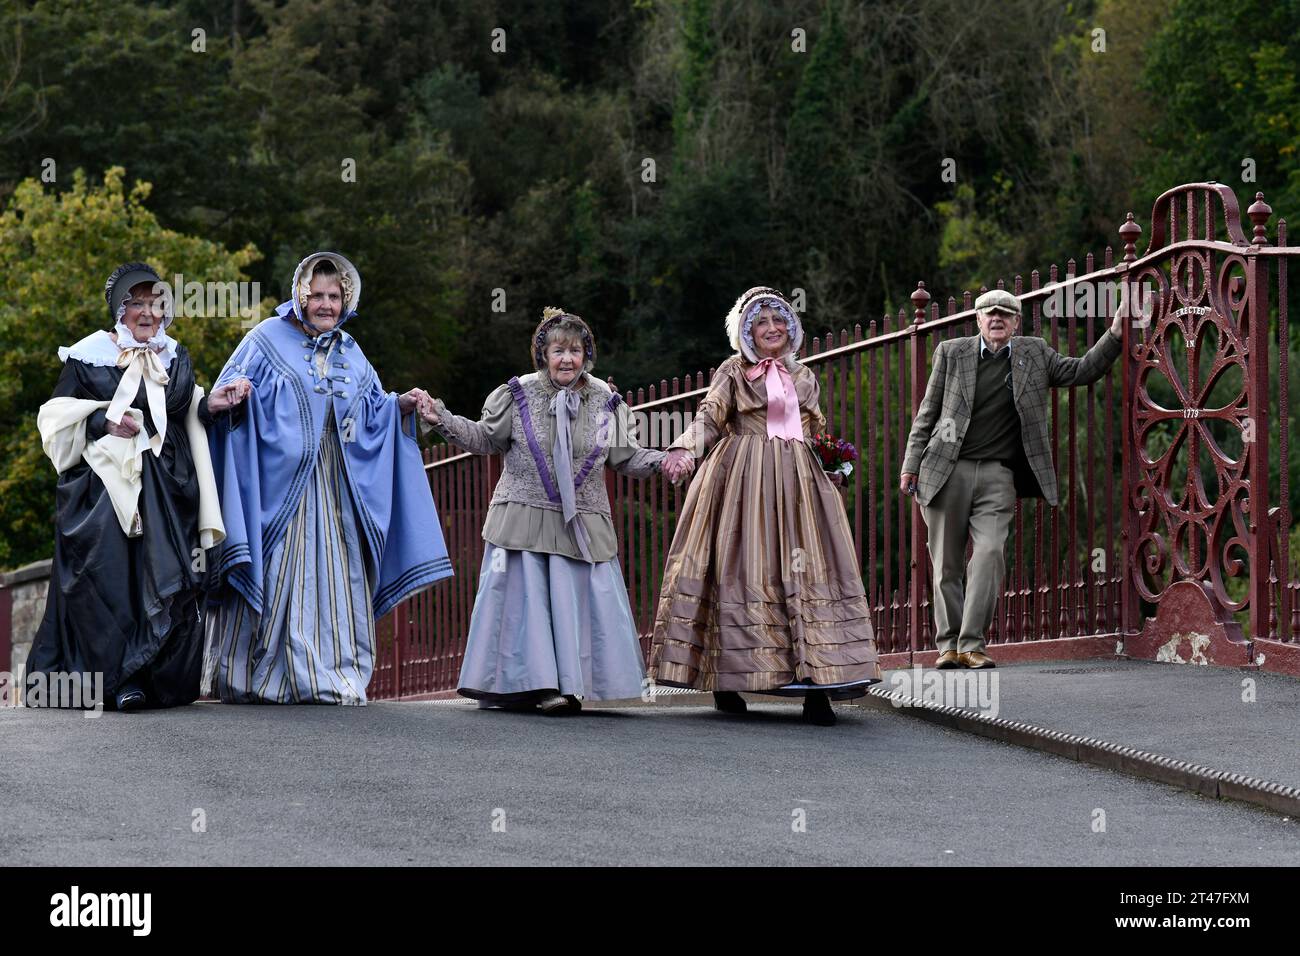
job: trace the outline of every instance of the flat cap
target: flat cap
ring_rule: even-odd
[[[995,289],[984,292],[976,300],[974,306],[977,311],[991,311],[996,310],[1010,313],[1019,316],[1022,310],[1019,300],[1009,292],[999,289]]]

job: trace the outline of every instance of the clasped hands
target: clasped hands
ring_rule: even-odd
[[[215,388],[208,398],[208,410],[212,413],[220,413],[228,410],[240,404],[251,394],[252,386],[250,381],[246,378],[240,378],[226,385]]]
[[[668,451],[661,467],[663,473],[674,484],[693,473],[695,466],[695,457],[688,450],[679,448]]]
[[[208,411],[214,414],[225,412],[243,402],[251,392],[252,386],[248,379],[242,378],[214,389],[208,399]],[[418,410],[422,418],[431,424],[438,424],[439,420],[436,414],[433,400],[424,389],[414,388],[398,397],[399,409],[403,415]],[[117,437],[130,438],[138,432],[140,427],[130,416],[124,416],[120,422],[107,421],[106,432]]]
[[[227,411],[243,402],[251,392],[251,382],[245,378],[240,378],[226,385],[215,388],[207,399],[207,406],[210,413],[217,414]],[[120,438],[132,438],[140,431],[140,425],[130,416],[124,415],[119,422],[106,421],[105,433]]]
[[[435,401],[424,389],[414,388],[399,397],[399,407],[403,415],[415,410],[424,422],[430,425],[440,425],[440,419],[436,411]]]

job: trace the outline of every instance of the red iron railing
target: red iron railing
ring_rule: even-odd
[[[1286,222],[1278,223],[1278,246],[1268,245],[1264,228],[1271,212],[1259,196],[1249,210],[1254,238],[1243,236],[1235,196],[1218,184],[1191,184],[1169,191],[1155,203],[1150,245],[1139,258],[1135,244],[1141,230],[1131,216],[1119,230],[1126,247],[1118,264],[1108,246],[1099,266],[1089,252],[1079,273],[1075,260],[1011,284],[1023,307],[1021,334],[1042,336],[1060,353],[1081,356],[1109,326],[1118,282],[1147,281],[1155,293],[1146,327],[1126,329],[1126,349],[1115,369],[1094,386],[1049,390],[1050,430],[1061,506],[1023,498],[1016,505],[1004,590],[988,640],[1000,661],[1101,656],[1122,649],[1135,656],[1185,659],[1178,643],[1193,633],[1206,638],[1185,648],[1214,663],[1249,664],[1300,673],[1300,601],[1287,557],[1289,528],[1288,259],[1300,249],[1285,247]],[[819,375],[828,432],[853,441],[861,456],[844,496],[885,666],[931,663],[934,655],[930,568],[919,505],[898,493],[898,476],[912,417],[924,393],[931,355],[940,340],[976,332],[971,292],[940,305],[919,282],[909,311],[808,340],[801,359]],[[401,604],[379,627],[379,656],[369,694],[376,699],[454,694],[483,551],[480,533],[500,462],[441,446],[426,452],[427,468],[457,576]],[[605,471],[631,607],[647,652],[662,569],[685,492],[658,476],[639,482]],[[624,393],[643,427],[642,444],[665,448],[707,391],[712,369]],[[1277,489],[1270,495],[1270,430],[1277,421]],[[1243,376],[1242,389],[1218,402],[1234,368]],[[1235,459],[1223,451],[1232,432],[1241,451]],[[1189,586],[1205,596],[1206,613],[1186,594]],[[1206,471],[1199,456],[1208,447],[1214,467]],[[1271,374],[1269,345],[1277,350],[1277,373]],[[1207,479],[1221,490],[1210,507]],[[1159,403],[1173,395],[1183,402],[1177,409]],[[1153,374],[1166,381],[1153,395]]]

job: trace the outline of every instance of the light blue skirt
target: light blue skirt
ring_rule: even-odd
[[[617,559],[593,564],[553,554],[499,548],[489,543],[485,549],[459,684],[460,694],[486,702],[504,702],[557,693],[592,700],[640,698],[645,675],[643,657],[627,596],[626,585]]]
[[[267,557],[264,564],[265,608],[260,617],[232,587],[209,618],[204,672],[204,692],[214,689],[225,703],[291,703],[364,704],[374,664],[374,625],[370,585],[376,576],[348,488],[338,436],[328,417],[316,469],[284,536]]]

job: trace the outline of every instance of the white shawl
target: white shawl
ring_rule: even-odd
[[[60,474],[83,459],[101,480],[108,492],[123,532],[130,537],[142,534],[138,504],[141,487],[142,455],[152,444],[144,426],[143,413],[132,407],[125,410],[136,422],[140,430],[130,439],[107,434],[91,444],[86,441],[85,421],[94,411],[109,408],[110,402],[56,396],[40,407],[37,421],[44,451]],[[225,534],[205,430],[198,419],[198,405],[205,391],[196,385],[186,418],[186,426],[199,487],[199,526],[201,547],[206,550],[221,542]]]

